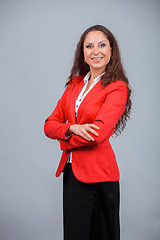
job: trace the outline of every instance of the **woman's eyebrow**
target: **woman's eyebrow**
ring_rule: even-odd
[[[99,42],[99,44],[104,41],[106,42],[106,40],[103,40]],[[92,43],[88,43],[90,42],[86,43],[87,44],[94,44]]]
[[[102,41],[98,43],[100,43],[104,41],[106,42],[106,40],[102,40]]]

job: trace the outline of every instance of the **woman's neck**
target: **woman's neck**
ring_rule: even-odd
[[[102,71],[103,70],[97,71],[92,71],[91,69],[90,74],[88,81],[89,80],[91,82],[93,82],[93,80],[104,72],[104,70]]]

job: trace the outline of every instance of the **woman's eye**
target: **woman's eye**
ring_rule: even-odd
[[[103,43],[99,46],[101,47],[105,47],[106,45],[107,44]]]
[[[91,48],[92,46],[91,45],[87,45],[86,48]]]

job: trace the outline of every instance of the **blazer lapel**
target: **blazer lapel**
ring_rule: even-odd
[[[76,82],[76,85],[75,83],[72,89],[72,91],[70,95],[70,106],[71,118],[74,123],[75,123],[75,102],[84,85],[84,80],[83,82],[84,75],[83,77],[80,81]]]
[[[83,106],[86,106],[96,95],[97,94],[102,90],[102,86],[100,81],[99,80],[97,84],[96,82],[96,84],[89,92],[85,97],[80,105],[78,109],[77,116],[77,122],[79,122],[81,117],[81,111],[83,108]]]

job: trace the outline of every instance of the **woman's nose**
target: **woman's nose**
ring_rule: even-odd
[[[99,50],[97,46],[96,45],[93,49],[93,53],[96,54],[100,53],[99,52]]]

